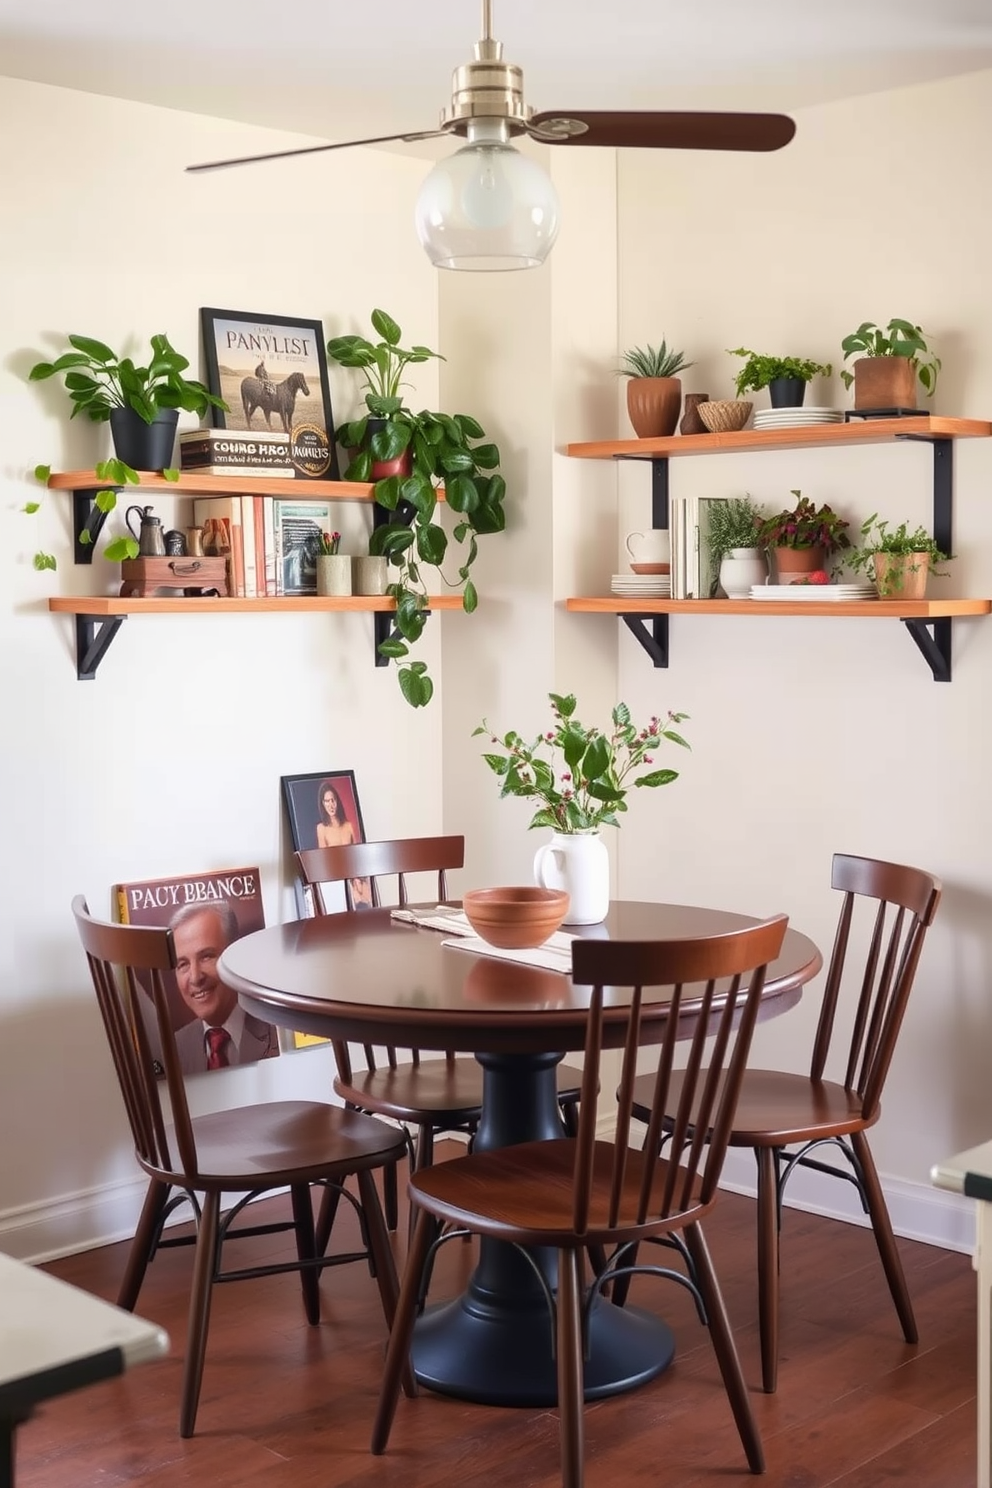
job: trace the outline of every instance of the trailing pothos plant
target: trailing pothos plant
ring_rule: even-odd
[[[29,380],[36,383],[60,374],[73,405],[71,419],[82,413],[94,422],[107,422],[116,410],[128,408],[149,425],[165,410],[185,410],[201,416],[212,406],[226,411],[228,405],[198,381],[184,377],[190,361],[174,349],[164,333],[150,337],[151,357],[147,366],[136,366],[132,358],[120,357],[108,346],[95,338],[71,334],[67,338],[71,348],[52,363],[41,361],[30,369]],[[130,465],[116,457],[95,464],[96,479],[109,485],[95,494],[95,505],[107,514],[116,506],[116,488],[139,483],[139,475]],[[139,547],[131,535],[111,540],[104,555],[113,561],[136,557]],[[38,552],[33,565],[40,570],[57,568],[54,556]],[[51,474],[50,465],[37,465],[34,471],[35,478],[46,486]],[[169,467],[161,472],[165,480],[178,481],[179,471]],[[28,502],[23,509],[30,514],[39,510],[39,502]],[[84,544],[92,539],[85,529],[79,538]]]
[[[434,568],[445,585],[461,590],[464,611],[471,613],[477,606],[477,592],[469,574],[477,556],[477,538],[504,529],[505,482],[499,472],[500,454],[479,423],[471,415],[410,410],[400,394],[406,365],[443,357],[423,346],[402,349],[400,326],[385,312],[376,308],[370,319],[381,339],[377,344],[355,334],[328,340],[327,353],[332,360],[365,373],[367,415],[339,426],[335,438],[354,454],[345,472],[345,480],[370,481],[375,464],[401,460],[404,472],[374,481],[373,499],[387,516],[372,531],[368,552],[388,558],[391,577],[386,589],[396,602],[394,632],[378,645],[380,655],[399,662],[398,680],[406,701],[415,707],[426,706],[434,692],[425,662],[405,660],[426,625],[429,602],[423,568]],[[446,504],[457,517],[450,537],[463,548],[456,578],[449,578],[441,568],[449,554],[449,534],[437,520],[438,487],[443,485]]]

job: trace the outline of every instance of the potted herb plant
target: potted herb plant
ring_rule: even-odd
[[[609,858],[598,831],[602,825],[619,825],[618,814],[627,811],[626,798],[629,788],[656,788],[678,779],[678,772],[669,768],[653,769],[654,753],[666,742],[689,748],[674,726],[682,723],[688,715],[670,712],[665,720],[653,716],[642,729],[633,724],[628,706],[620,701],[612,710],[611,725],[606,731],[584,726],[576,717],[576,696],[549,694],[552,710],[552,727],[528,744],[515,730],[498,737],[485,718],[472,735],[488,735],[492,745],[501,746],[505,753],[487,753],[482,757],[501,782],[500,798],[512,795],[532,799],[537,807],[529,826],[552,828],[552,841],[538,850],[534,866],[536,881],[544,887],[564,889],[571,896],[565,924],[599,923],[605,916],[609,903]]]
[[[710,574],[717,576],[717,585],[729,599],[749,598],[752,584],[765,583],[768,572],[767,561],[758,537],[764,515],[748,493],[741,497],[711,500],[707,504],[707,540]]]
[[[738,371],[735,384],[738,398],[751,389],[756,392],[768,387],[771,407],[802,407],[807,384],[817,375],[831,376],[832,365],[790,356],[779,357],[760,354],[745,348],[732,349],[728,349],[728,354],[746,359],[743,367]]]
[[[360,370],[365,376],[367,415],[341,425],[335,437],[355,454],[345,472],[345,480],[374,481],[374,498],[388,518],[371,533],[370,556],[384,555],[398,572],[386,590],[396,601],[395,633],[378,645],[381,656],[405,662],[397,671],[401,690],[411,706],[426,706],[433,694],[433,683],[422,661],[405,663],[411,645],[423,634],[429,606],[422,568],[435,568],[445,585],[461,589],[464,610],[470,613],[477,607],[477,594],[469,573],[477,555],[477,538],[503,530],[505,483],[498,471],[500,453],[494,442],[481,443],[486,431],[469,415],[409,410],[400,393],[406,366],[440,356],[424,346],[400,347],[401,328],[385,311],[376,309],[370,319],[381,340],[377,343],[356,335],[333,338],[326,343],[329,357],[343,366]],[[446,503],[457,519],[451,534],[456,544],[465,545],[456,579],[449,579],[441,568],[449,551],[449,534],[436,519],[437,488],[443,484]],[[391,473],[382,470],[387,462],[400,462]]]
[[[681,407],[682,391],[678,373],[692,367],[681,351],[669,350],[664,337],[659,346],[635,347],[623,353],[618,373],[630,377],[627,388],[627,402],[628,416],[638,438],[667,437],[675,432]]]
[[[942,552],[930,534],[920,525],[911,533],[905,521],[890,531],[889,522],[879,519],[877,513],[867,518],[861,528],[862,541],[848,556],[846,561],[853,571],[864,571],[874,581],[880,599],[922,599],[925,595],[928,578],[931,573],[943,576],[936,565],[949,560],[950,556]]]
[[[771,552],[774,560],[776,581],[780,583],[794,582],[801,575],[825,573],[826,561],[839,550],[851,547],[847,532],[849,523],[825,504],[817,507],[797,489],[790,492],[795,499],[795,506],[763,520],[758,531],[759,543]]]
[[[871,322],[864,322],[841,342],[844,359],[857,355],[853,370],[841,369],[841,376],[847,388],[854,386],[854,406],[856,410],[887,412],[916,410],[916,383],[921,383],[928,397],[934,393],[941,362],[930,350],[921,327],[903,319],[891,319],[883,329]]]
[[[109,422],[116,456],[95,465],[97,479],[117,487],[139,483],[138,471],[159,471],[168,479],[178,479],[178,471],[171,466],[179,409],[202,416],[212,407],[227,409],[227,404],[198,381],[183,376],[190,362],[173,348],[165,334],[151,336],[151,357],[147,366],[136,366],[131,358],[118,356],[109,346],[93,338],[70,334],[67,338],[72,349],[53,362],[39,362],[30,369],[29,380],[39,382],[60,374],[73,405],[71,419],[81,413],[94,422]],[[137,544],[131,536],[119,538],[107,546],[106,556],[115,560],[137,556]],[[116,490],[108,489],[97,494],[97,507],[106,514],[116,506]],[[55,558],[40,553],[35,559],[36,568],[55,568]],[[42,464],[35,468],[35,478],[47,483],[51,467]]]

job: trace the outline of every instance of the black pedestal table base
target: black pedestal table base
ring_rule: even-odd
[[[553,1347],[553,1323],[542,1288],[528,1260],[510,1244],[482,1237],[479,1263],[464,1294],[455,1300],[426,1310],[414,1330],[413,1361],[418,1381],[439,1393],[487,1404],[510,1406],[549,1406],[557,1403],[556,1368]],[[554,1054],[520,1055],[477,1055],[484,1072],[483,1114],[474,1146],[482,1151],[526,1141],[551,1139],[563,1135],[554,1072],[561,1056]],[[672,1331],[654,1316],[599,1300],[591,1312],[584,1374],[585,1398],[590,1400],[629,1390],[664,1371],[675,1353]],[[553,1287],[556,1283],[556,1253],[551,1249],[530,1252]]]

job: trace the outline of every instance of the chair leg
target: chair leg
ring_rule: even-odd
[[[397,1163],[391,1163],[384,1169],[383,1180],[385,1222],[388,1230],[392,1232],[396,1231],[398,1224],[398,1200]]]
[[[420,1211],[407,1260],[395,1316],[390,1334],[378,1406],[373,1428],[370,1449],[374,1455],[382,1455],[386,1447],[398,1401],[402,1371],[409,1366],[410,1347],[416,1314],[421,1274],[435,1227],[433,1217],[425,1211]]]
[[[290,1187],[298,1257],[301,1262],[316,1260],[317,1254],[311,1192],[309,1184],[295,1184]],[[318,1267],[301,1265],[300,1276],[305,1311],[308,1322],[313,1325],[320,1324],[320,1300]]]
[[[632,1277],[628,1275],[619,1276],[610,1286],[609,1293],[611,1302],[618,1307],[623,1307],[626,1302]],[[637,1261],[638,1248],[636,1245],[624,1260],[624,1265],[636,1265]],[[600,1270],[597,1266],[597,1275]]]
[[[560,1103],[559,1108],[566,1136],[573,1139],[578,1136],[577,1100],[568,1100]]]
[[[576,1249],[559,1251],[556,1341],[557,1345],[557,1369],[561,1446],[561,1470],[562,1488],[584,1488],[584,1421],[583,1354],[581,1320],[582,1296],[581,1255]]]
[[[765,1463],[762,1445],[722,1295],[701,1227],[697,1224],[689,1224],[684,1231],[684,1238],[695,1268],[696,1278],[704,1303],[714,1350],[751,1472],[757,1474],[764,1472]]]
[[[317,1255],[324,1256],[329,1245],[333,1227],[341,1197],[340,1188],[330,1182],[325,1182],[322,1187],[322,1191],[315,1231],[315,1250]]]
[[[217,1267],[220,1197],[219,1192],[207,1192],[204,1197],[197,1233],[191,1290],[180,1408],[180,1436],[186,1439],[193,1436],[201,1386],[213,1283]]]
[[[415,1172],[431,1167],[434,1159],[434,1128],[426,1122],[419,1127],[415,1155],[411,1160],[411,1177]],[[414,1230],[417,1220],[416,1208],[411,1204],[408,1220],[408,1233],[407,1237],[408,1247],[412,1244]]]
[[[763,1388],[766,1393],[774,1393],[777,1387],[779,1312],[779,1220],[777,1173],[775,1150],[769,1146],[756,1149],[757,1171],[757,1255],[759,1322]]]
[[[376,1278],[387,1329],[393,1328],[400,1289],[395,1264],[382,1210],[372,1173],[366,1169],[357,1174],[359,1191],[364,1211],[369,1243],[373,1258]],[[404,1393],[411,1396],[417,1392],[411,1366],[408,1359],[401,1375]]]
[[[860,1169],[864,1195],[868,1206],[874,1237],[906,1342],[916,1344],[919,1336],[911,1300],[886,1205],[872,1155],[864,1132],[852,1133],[851,1141]]]
[[[137,1301],[169,1194],[169,1185],[153,1179],[148,1186],[117,1299],[117,1305],[128,1312],[133,1311]]]

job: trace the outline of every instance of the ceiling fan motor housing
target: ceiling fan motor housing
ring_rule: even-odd
[[[523,100],[523,73],[521,67],[502,61],[502,44],[490,38],[475,44],[476,59],[455,69],[452,79],[452,99],[450,107],[441,111],[440,126],[445,132],[466,136],[470,122],[482,118],[503,120],[510,135],[526,132],[533,110]]]

